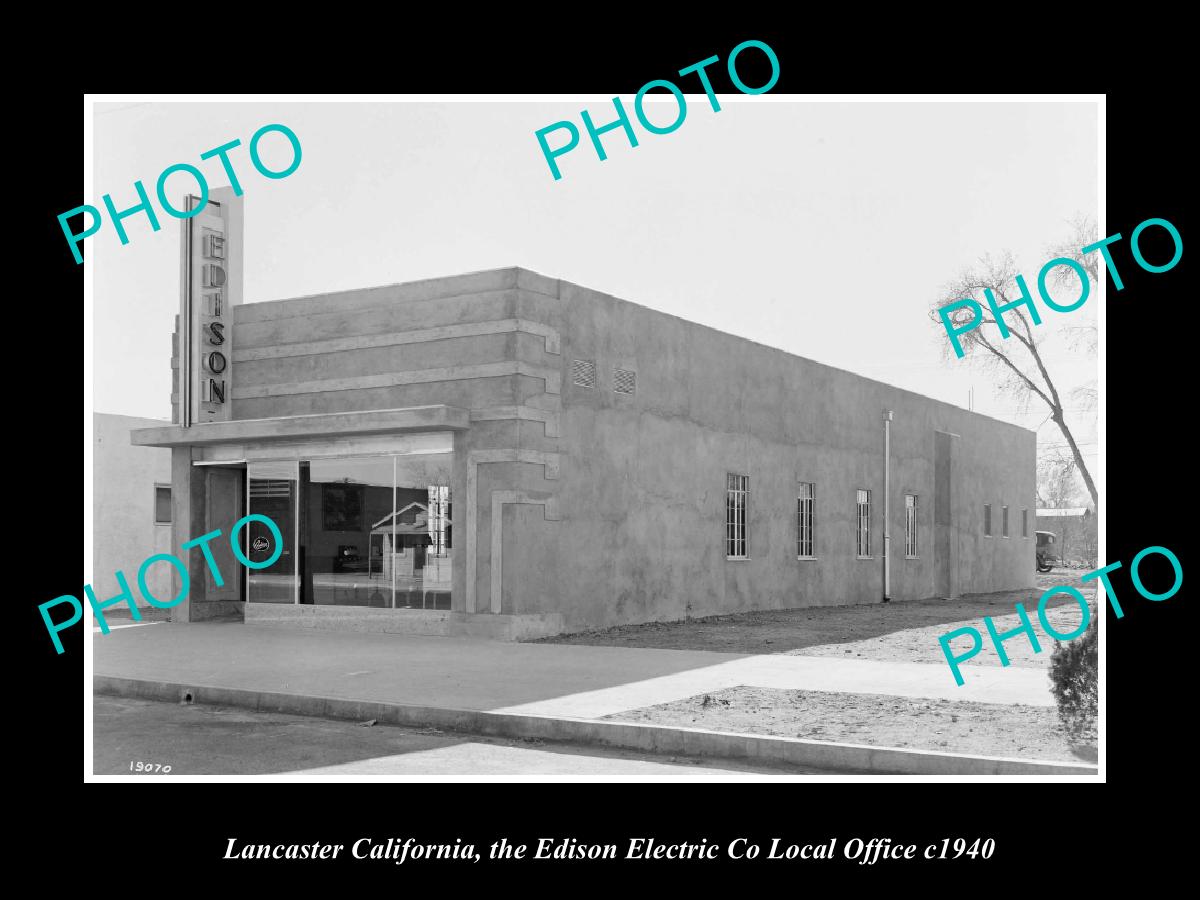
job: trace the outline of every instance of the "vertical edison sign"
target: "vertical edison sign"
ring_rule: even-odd
[[[242,198],[233,196],[231,189],[213,189],[207,199],[191,196],[187,198],[187,209],[194,212],[183,223],[183,249],[181,320],[185,324],[180,359],[182,368],[180,406],[182,425],[230,420],[231,416],[233,375],[233,306],[241,303],[241,230]]]

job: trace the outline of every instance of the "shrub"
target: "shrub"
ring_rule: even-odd
[[[1051,690],[1056,702],[1060,720],[1070,740],[1074,743],[1096,743],[1097,737],[1098,692],[1098,611],[1092,606],[1089,626],[1081,637],[1065,642],[1057,642],[1052,652],[1050,670]]]

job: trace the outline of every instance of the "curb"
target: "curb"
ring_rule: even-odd
[[[199,703],[239,707],[264,712],[363,721],[371,719],[390,725],[433,727],[481,735],[592,744],[664,754],[716,757],[880,774],[921,775],[1000,775],[1097,776],[1098,767],[1067,762],[1039,761],[813,741],[756,734],[718,732],[616,721],[491,712],[230,688],[99,675],[93,675],[94,694],[158,701]]]

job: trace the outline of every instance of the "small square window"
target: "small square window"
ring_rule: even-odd
[[[172,520],[172,488],[167,485],[155,485],[155,505],[154,509],[155,519],[155,524],[170,524]]]
[[[619,393],[633,395],[636,391],[636,373],[631,370],[617,368],[614,372],[614,392]]]

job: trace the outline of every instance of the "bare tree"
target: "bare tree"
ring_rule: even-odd
[[[1036,489],[1038,508],[1067,508],[1079,505],[1076,501],[1081,495],[1078,476],[1078,467],[1074,458],[1057,449],[1051,449],[1039,455]]]
[[[965,357],[969,355],[997,377],[997,387],[1023,405],[1036,398],[1047,405],[1050,419],[1058,426],[1072,453],[1075,466],[1095,505],[1098,509],[1098,492],[1077,442],[1066,420],[1066,407],[1040,350],[1050,325],[1043,316],[1043,325],[1032,325],[1024,309],[1018,306],[1004,313],[1010,339],[1004,339],[998,323],[985,299],[984,291],[989,289],[1001,307],[1011,302],[1019,270],[1011,253],[1006,253],[997,260],[989,256],[945,286],[940,297],[931,305],[930,316],[940,333],[942,347],[948,359],[957,359],[950,347],[940,313],[941,308],[967,298],[975,299],[983,308],[977,328],[957,334]],[[1096,241],[1096,224],[1090,216],[1079,216],[1071,223],[1073,234],[1069,240],[1048,249],[1045,260],[1061,257],[1079,262],[1088,277],[1091,295],[1096,296],[1099,274],[1097,254],[1083,255],[1080,249]],[[1098,330],[1092,322],[1068,318],[1057,327],[1074,349],[1095,353]],[[1048,290],[1052,285],[1078,289],[1078,277],[1068,266],[1055,266],[1048,279]],[[965,325],[973,313],[961,306],[949,315],[956,326]],[[1094,390],[1085,387],[1072,392],[1072,399],[1094,404]],[[1026,280],[1034,282],[1030,291],[1036,292],[1036,273]]]

